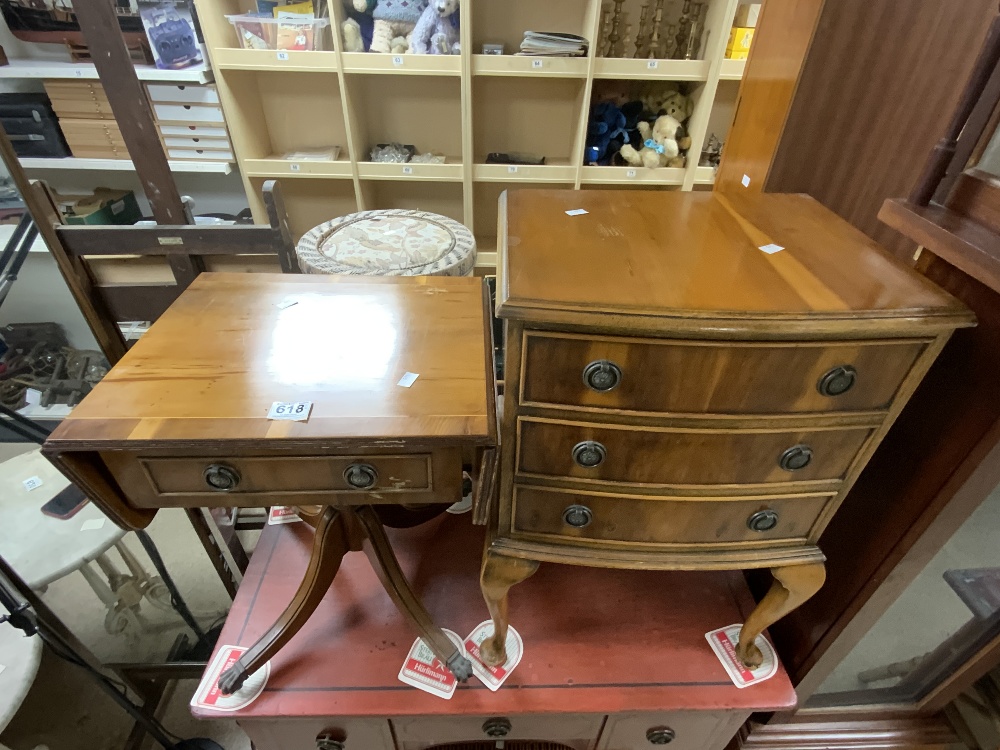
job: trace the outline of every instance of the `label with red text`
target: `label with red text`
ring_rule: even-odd
[[[756,636],[755,643],[763,655],[763,660],[760,666],[752,669],[743,664],[735,652],[743,624],[735,624],[706,633],[706,637],[712,649],[718,657],[737,688],[745,688],[773,677],[777,672],[778,662],[774,649],[763,635]]]
[[[447,700],[451,698],[456,689],[458,680],[445,664],[436,657],[428,644],[422,638],[417,638],[410,649],[397,677],[404,683]],[[450,630],[442,629],[445,634],[458,648],[461,653],[465,654],[460,637]]]
[[[480,652],[481,644],[493,635],[494,631],[493,621],[485,621],[475,628],[465,641],[465,648],[469,655],[472,665],[473,673],[492,691],[497,691],[519,663],[523,655],[523,641],[520,635],[513,627],[509,627],[505,643],[507,658],[504,664],[496,666],[488,666],[482,660]]]
[[[246,651],[247,647],[223,646],[218,652],[203,676],[202,680],[190,703],[191,707],[212,709],[220,711],[236,711],[252,703],[262,692],[266,684],[270,670],[270,661],[248,677],[241,688],[231,695],[225,695],[218,687],[219,678],[228,669],[233,666]]]
[[[272,506],[269,512],[268,519],[268,525],[275,525],[291,523],[301,521],[296,507],[292,506]]]

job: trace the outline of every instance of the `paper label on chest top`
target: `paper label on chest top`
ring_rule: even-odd
[[[243,686],[231,695],[224,695],[218,686],[219,676],[236,663],[248,648],[235,646],[223,646],[218,652],[204,675],[190,703],[191,707],[210,709],[221,711],[235,711],[250,704],[260,696],[267,682],[270,670],[270,661],[247,678]]]
[[[267,419],[272,420],[308,421],[313,404],[310,402],[273,402],[268,413]]]
[[[719,658],[731,679],[737,688],[744,688],[771,678],[777,673],[778,661],[774,649],[763,635],[758,635],[754,642],[764,656],[760,666],[751,670],[742,663],[736,653],[736,647],[743,624],[735,624],[706,633],[706,637],[712,649]]]
[[[450,699],[456,690],[458,680],[448,667],[436,657],[428,644],[422,638],[417,638],[411,647],[398,674],[398,679],[404,683],[441,698]],[[453,631],[442,629],[446,636],[464,653],[460,637]]]
[[[520,661],[523,655],[523,641],[520,635],[513,627],[509,627],[505,644],[507,656],[507,660],[503,665],[495,666],[488,666],[481,660],[480,651],[481,644],[494,633],[494,626],[492,621],[485,621],[475,628],[465,641],[465,648],[469,655],[472,665],[473,673],[492,691],[497,691],[502,685]]]

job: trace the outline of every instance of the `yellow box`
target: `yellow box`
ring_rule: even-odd
[[[738,27],[733,27],[729,39],[726,51],[726,58],[739,60],[748,58],[750,48],[754,32],[754,28]]]

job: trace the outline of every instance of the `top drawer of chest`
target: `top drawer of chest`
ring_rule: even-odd
[[[521,376],[521,404],[566,406],[660,413],[766,414],[876,410],[886,408],[927,343],[921,340],[828,342],[713,342],[581,336],[572,334],[525,331]]]

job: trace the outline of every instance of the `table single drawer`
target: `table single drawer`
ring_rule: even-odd
[[[830,412],[886,408],[924,347],[924,341],[821,343],[688,342],[672,340],[600,338],[530,331],[525,334],[521,390],[521,403],[576,406],[642,412],[743,414]]]
[[[733,738],[747,717],[746,710],[733,710],[660,712],[652,713],[623,713],[609,715],[596,750],[620,750],[624,748],[653,748],[658,745],[669,745],[671,750],[723,750]]]
[[[665,485],[728,485],[841,479],[872,432],[871,428],[755,430],[751,429],[669,429],[615,426],[520,417],[518,424],[517,468],[520,474],[554,476],[623,483]]]
[[[514,491],[513,525],[516,532],[612,542],[658,544],[704,544],[806,539],[832,495],[820,494],[745,498],[672,498],[589,493],[515,485]]]
[[[481,716],[453,715],[434,717],[402,717],[391,719],[400,750],[422,750],[452,743],[467,743],[471,746],[484,741],[499,744],[498,740],[508,743],[522,741],[557,742],[574,750],[585,750],[591,747],[600,730],[604,717],[600,714],[555,714],[546,716],[489,714]]]
[[[353,502],[360,498],[369,503],[451,502],[460,499],[462,475],[460,450],[441,449],[430,453],[395,455],[333,455],[222,457],[151,457],[124,452],[105,452],[100,455],[130,502],[137,507],[254,506],[330,503],[338,498]]]

